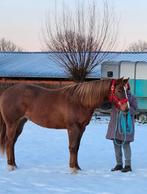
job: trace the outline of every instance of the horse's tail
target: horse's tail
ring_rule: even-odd
[[[4,120],[3,120],[1,112],[0,113],[0,150],[2,154],[4,154],[6,142],[6,126]]]

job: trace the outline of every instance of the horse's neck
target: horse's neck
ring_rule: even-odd
[[[107,86],[104,91],[104,95],[105,99],[109,100],[108,99],[110,94],[110,86],[111,82],[109,81],[107,84]]]
[[[70,100],[70,101],[83,106],[87,108],[94,109],[92,108],[100,107],[103,102],[107,99],[108,99],[108,95],[110,92],[110,80],[101,80],[103,81],[94,82],[90,83],[91,85],[87,84],[83,85],[80,85],[80,88],[79,86],[76,92],[75,89],[76,88],[70,87],[72,88],[68,88],[68,90],[63,90],[66,91],[67,91],[67,99]],[[65,91],[63,94],[65,95]]]
[[[104,85],[101,86],[101,90],[100,95],[101,95],[98,101],[97,106],[101,106],[105,101],[108,101],[110,93],[110,80],[105,80]],[[101,84],[103,84],[102,82]],[[105,87],[102,87],[103,86]]]

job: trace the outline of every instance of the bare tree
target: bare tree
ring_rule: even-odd
[[[118,25],[114,21],[113,15],[110,13],[110,9],[106,0],[103,0],[103,8],[98,9],[95,3],[88,4],[88,6],[78,3],[75,13],[70,10],[64,4],[63,7],[62,16],[56,16],[59,14],[56,10],[53,18],[49,17],[46,23],[44,35],[44,39],[47,51],[50,51],[50,58],[57,62],[61,64],[64,69],[68,74],[74,81],[80,82],[84,81],[87,76],[93,71],[95,67],[101,63],[106,57],[110,51],[114,48],[115,43],[117,34],[117,29]]]
[[[147,50],[147,42],[145,41],[137,40],[139,41],[131,43],[127,50],[125,51],[136,52],[146,52]]]
[[[9,40],[6,40],[5,38],[1,38],[3,39],[0,39],[0,52],[4,51],[2,52],[8,52],[8,51],[12,52],[17,51],[22,51],[22,49],[14,44],[14,43]]]

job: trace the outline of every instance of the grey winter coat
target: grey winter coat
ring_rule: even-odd
[[[114,136],[116,140],[119,140],[124,141],[124,136],[123,134],[119,132],[118,127],[116,130],[116,135],[115,133],[117,114],[119,110],[114,106],[112,108],[110,121],[109,123],[107,132],[106,137],[107,139],[114,140]],[[137,108],[137,102],[135,96],[131,95],[130,91],[128,89],[127,93],[130,105],[130,110],[133,126],[133,130],[134,128],[134,115]],[[134,129],[133,132],[131,134],[127,134],[126,137],[126,141],[130,142],[134,141]]]

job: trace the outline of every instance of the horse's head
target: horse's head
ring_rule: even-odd
[[[111,87],[110,91],[111,90],[109,98],[110,102],[112,102],[116,107],[122,111],[128,111],[129,107],[129,104],[126,92],[126,90],[125,86],[129,79],[125,79],[121,78],[119,79],[113,79],[111,83]]]

